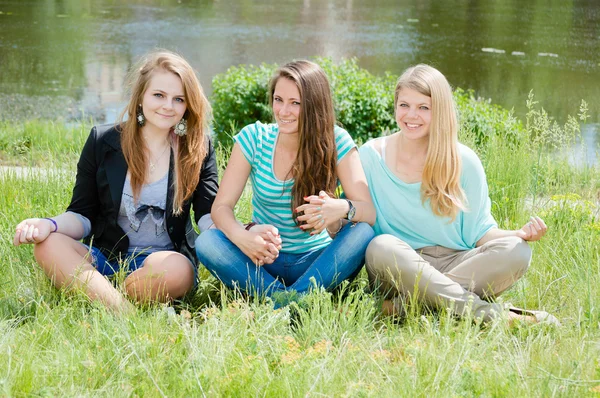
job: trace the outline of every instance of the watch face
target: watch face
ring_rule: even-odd
[[[348,213],[348,217],[347,217],[349,221],[353,221],[351,220],[354,218],[356,211],[356,210],[353,206],[350,211]]]
[[[349,210],[347,215],[347,219],[351,222],[354,217],[356,212],[356,209],[350,201],[348,199],[349,206]]]

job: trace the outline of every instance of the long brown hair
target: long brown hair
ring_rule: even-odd
[[[137,122],[136,115],[153,73],[157,70],[167,71],[175,74],[181,79],[184,90],[185,100],[187,107],[184,117],[187,121],[187,134],[183,136],[178,136],[171,132],[171,142],[174,148],[175,156],[173,212],[178,215],[182,210],[183,203],[191,197],[199,181],[200,171],[208,149],[208,125],[211,113],[211,108],[194,71],[187,61],[177,54],[162,50],[146,54],[129,73],[129,79],[130,99],[128,105],[121,116],[121,145],[128,167],[133,195],[137,199],[147,174],[148,162],[146,150],[139,150],[145,146],[140,127]]]
[[[292,188],[291,201],[292,214],[295,208],[305,203],[304,197],[316,194],[322,190],[333,196],[337,185],[337,177],[336,173],[337,155],[334,132],[335,122],[335,115],[330,87],[327,77],[321,67],[311,61],[299,60],[284,65],[276,71],[270,82],[269,91],[269,100],[272,109],[274,92],[278,79],[283,78],[288,79],[296,84],[300,95],[300,114],[298,127],[299,145],[296,159],[291,169],[291,173],[295,180]]]
[[[453,221],[461,210],[466,210],[465,201],[465,195],[460,185],[462,163],[458,151],[458,125],[456,109],[450,85],[444,75],[436,69],[426,64],[420,64],[406,70],[400,77],[396,86],[394,104],[396,109],[399,93],[405,87],[416,91],[431,98],[432,114],[429,133],[429,141],[426,159],[421,181],[421,198],[424,204],[429,199],[431,209],[435,215],[448,217]]]

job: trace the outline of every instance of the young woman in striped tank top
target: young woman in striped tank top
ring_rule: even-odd
[[[330,289],[356,274],[364,263],[364,252],[373,235],[372,225],[375,220],[375,213],[355,143],[346,131],[336,126],[333,104],[329,83],[323,70],[317,64],[307,61],[294,61],[279,68],[270,82],[269,97],[276,123],[266,124],[259,122],[247,126],[234,138],[235,144],[211,213],[217,228],[202,233],[196,242],[197,257],[212,273],[230,288],[237,288],[248,293],[269,296],[276,292],[296,291],[300,293],[308,291],[314,285]],[[233,210],[243,191],[249,178],[251,183],[253,212],[251,223],[245,226],[236,221]],[[340,182],[346,198],[337,198],[335,193]]]

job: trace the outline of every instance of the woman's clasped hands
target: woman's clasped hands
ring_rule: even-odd
[[[238,247],[258,266],[266,264],[272,264],[278,256],[282,246],[282,241],[278,229],[272,225],[264,224],[256,224],[246,231],[243,238],[237,242]]]
[[[312,236],[320,233],[329,226],[337,225],[340,219],[345,218],[349,205],[345,200],[336,199],[331,197],[324,191],[320,191],[318,196],[314,195],[303,198],[307,203],[296,208],[295,212],[300,215],[296,218],[300,223],[300,228],[310,233]]]

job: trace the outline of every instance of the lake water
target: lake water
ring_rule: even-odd
[[[423,62],[437,66],[454,86],[474,89],[476,93],[523,115],[528,92],[532,89],[545,109],[560,121],[577,112],[582,98],[588,102],[591,117],[583,130],[589,162],[595,162],[600,138],[600,2],[593,0],[451,0],[389,0],[367,1],[345,0],[212,1],[142,0],[132,1],[94,0],[0,0],[0,119],[19,119],[38,116],[73,118],[90,115],[97,122],[114,121],[122,107],[122,86],[125,73],[138,56],[157,46],[181,52],[199,72],[201,82],[209,94],[212,76],[239,64],[279,63],[310,56],[357,57],[361,66],[378,75],[388,70],[397,75],[412,64]]]

